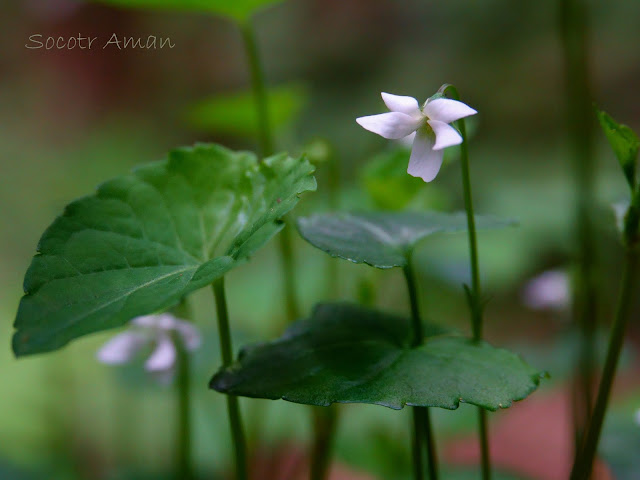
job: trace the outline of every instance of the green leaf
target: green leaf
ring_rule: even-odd
[[[25,296],[21,300],[16,320],[13,346],[16,356],[56,350],[77,337],[94,332],[123,325],[133,317],[164,309],[176,303],[185,295],[210,283],[244,261],[281,229],[280,218],[296,205],[299,193],[316,189],[312,166],[308,161],[279,154],[259,162],[252,153],[231,151],[219,146],[201,144],[191,148],[182,148],[170,152],[167,160],[141,167],[131,174],[103,183],[94,195],[72,202],[45,232],[24,281]]]
[[[400,212],[394,213],[372,212],[370,213],[336,213],[315,215],[297,219],[297,226],[303,238],[316,247],[334,257],[338,257],[356,263],[364,263],[377,268],[403,267],[407,265],[408,257],[412,249],[423,239],[436,233],[466,231],[467,221],[465,212],[452,213],[430,212]],[[511,220],[503,220],[487,216],[476,216],[476,228],[497,228],[516,224]]]
[[[282,399],[298,403],[326,406],[335,403],[371,403],[399,409],[406,405],[456,409],[460,402],[470,403],[491,410],[508,407],[515,401],[523,399],[535,390],[539,384],[542,374],[511,352],[461,337],[445,336],[431,336],[419,347],[411,348],[411,325],[408,319],[347,304],[325,304],[316,307],[310,318],[293,324],[280,339],[269,343],[252,346],[242,350],[236,363],[218,372],[211,380],[210,387],[226,394],[271,399]]]
[[[243,22],[258,10],[266,7],[270,5],[282,2],[282,0],[88,0],[94,3],[99,3],[126,8],[137,8],[207,12],[224,16],[239,22]]]
[[[628,183],[633,191],[635,191],[636,179],[636,163],[638,154],[640,147],[640,141],[632,129],[625,125],[619,124],[610,116],[606,112],[597,110],[597,115],[601,126],[622,168]]]
[[[233,94],[212,96],[197,103],[190,108],[186,114],[186,121],[196,128],[217,133],[245,137],[257,137],[259,130],[258,120],[253,95],[249,92],[242,92]],[[306,102],[306,90],[300,85],[295,85],[271,89],[267,92],[270,123],[276,129],[284,127],[296,117]]]

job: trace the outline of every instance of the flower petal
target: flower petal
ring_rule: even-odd
[[[389,112],[387,113],[362,117],[356,119],[357,123],[361,125],[362,127],[387,139],[399,139],[409,135],[420,127],[421,119],[416,119],[404,113],[396,112]]]
[[[463,103],[455,100],[443,98],[439,98],[428,102],[423,108],[423,114],[427,116],[430,119],[446,123],[450,123],[459,119],[476,114],[477,111]]]
[[[570,285],[568,275],[563,270],[549,270],[541,274],[528,282],[523,291],[522,297],[525,304],[530,308],[536,310],[548,309],[553,310],[566,310],[570,305]]]
[[[416,132],[414,132],[409,135],[400,139],[399,138],[399,143],[403,146],[409,149],[412,147],[414,140],[416,136]]]
[[[435,134],[435,143],[433,146],[433,150],[441,150],[447,147],[461,144],[463,140],[458,131],[446,123],[429,119],[428,123],[432,128]]]
[[[146,328],[159,328],[161,323],[162,315],[148,315],[136,317],[130,321],[135,326]]]
[[[128,331],[119,334],[113,337],[98,350],[96,357],[98,361],[105,364],[114,365],[124,364],[132,360],[139,351],[148,343],[149,338],[140,332]]]
[[[418,102],[415,98],[408,96],[400,96],[382,92],[381,95],[386,106],[393,112],[399,112],[407,114],[413,117],[420,118],[421,114]]]
[[[201,339],[199,331],[197,327],[193,323],[177,319],[174,327],[175,331],[177,331],[182,342],[187,351],[195,351],[200,347],[201,343]]]
[[[433,142],[426,132],[418,131],[415,138],[407,171],[412,176],[421,178],[426,182],[432,181],[436,176],[442,164],[443,158],[443,152],[440,150],[433,150]]]
[[[157,346],[145,363],[145,370],[152,372],[161,371],[171,369],[175,363],[177,354],[176,350],[170,335],[162,333],[157,337]]]

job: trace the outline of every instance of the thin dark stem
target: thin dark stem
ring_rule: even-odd
[[[427,453],[429,476],[429,480],[437,480],[438,476],[437,457],[435,449],[435,441],[432,428],[429,410],[427,407],[413,407],[413,418],[414,422],[413,433],[413,451],[414,473],[416,479],[422,479],[424,470],[422,459],[423,442]],[[423,343],[424,337],[424,332],[420,315],[417,285],[413,268],[411,254],[407,255],[407,265],[403,268],[410,302],[413,335],[412,346],[417,347]]]
[[[314,442],[312,447],[310,477],[311,480],[323,480],[328,477],[329,471],[329,462],[336,430],[339,412],[336,404],[328,407],[315,407],[313,416],[314,424]]]
[[[183,339],[178,333],[174,331],[173,340],[177,353],[176,381],[177,393],[176,403],[177,409],[177,437],[176,480],[190,480],[194,479],[192,452],[192,421],[190,399],[191,379],[190,356],[184,345]],[[180,319],[193,320],[193,316],[187,299],[183,298],[172,310],[173,314]]]
[[[424,414],[424,409],[420,407],[413,407],[412,410],[413,421],[412,434],[412,447],[413,469],[413,476],[414,480],[424,480],[423,449],[423,426],[425,421]]]
[[[226,395],[227,407],[235,456],[236,480],[248,480],[248,476],[246,458],[246,444],[244,436],[238,402],[238,397],[231,395]],[[215,300],[217,313],[221,353],[223,368],[231,365],[233,358],[233,353],[225,291],[224,280],[223,276],[212,283]]]
[[[259,131],[259,141],[263,159],[274,153],[274,141],[270,123],[265,81],[254,30],[250,20],[241,25],[243,41],[247,55],[247,59],[251,75],[251,82],[254,98]],[[295,289],[296,283],[294,254],[292,233],[290,225],[286,225],[278,237],[278,244],[283,275],[285,304],[288,322],[292,322],[300,316],[300,312]],[[315,428],[313,454],[312,452],[311,474],[312,478],[320,479],[325,478],[330,460],[330,448],[324,448],[324,445],[330,445],[333,441],[332,437],[335,430],[335,425],[327,425],[321,429]],[[313,409],[313,419],[314,425],[318,425],[324,417]],[[325,452],[319,456],[318,452]]]
[[[560,0],[559,5],[559,24],[564,60],[565,80],[566,118],[571,152],[572,175],[575,180],[575,197],[574,240],[577,248],[575,261],[577,268],[572,311],[575,325],[579,328],[580,346],[576,369],[578,394],[577,393],[575,436],[579,443],[586,423],[592,409],[596,363],[595,334],[598,322],[598,291],[596,265],[597,255],[595,241],[595,226],[591,216],[595,202],[595,158],[593,154],[594,120],[588,61],[588,35],[586,2],[582,0]]]
[[[251,77],[251,83],[255,104],[256,113],[258,125],[259,141],[262,157],[268,157],[274,153],[274,145],[268,112],[268,105],[263,70],[261,66],[255,34],[250,20],[240,25],[241,30]]]
[[[296,279],[292,229],[290,225],[286,224],[278,236],[282,272],[283,276],[284,296],[285,301],[287,324],[296,320],[301,316],[296,293]]]
[[[457,123],[463,141],[460,146],[461,168],[465,207],[467,219],[471,274],[471,289],[468,293],[471,312],[472,328],[474,340],[478,341],[482,339],[483,327],[483,308],[481,296],[481,292],[476,230],[471,186],[469,160],[465,119],[460,119]],[[487,480],[491,479],[491,470],[486,412],[479,407],[479,430],[482,465],[482,479]],[[450,91],[454,99],[460,100],[457,89],[449,84],[444,90]]]
[[[627,251],[620,295],[615,318],[610,337],[605,364],[592,416],[587,429],[581,453],[574,463],[570,480],[587,480],[590,476],[607,408],[621,350],[623,345],[626,327],[631,313],[634,294],[638,280],[639,254],[636,249],[628,249]]]
[[[424,415],[424,420],[422,423],[423,433],[425,440],[425,446],[427,450],[428,468],[429,478],[433,480],[438,480],[438,474],[437,453],[435,449],[435,439],[433,434],[430,410],[429,408],[422,408]]]
[[[182,343],[182,339],[177,336],[175,342],[178,352],[177,385],[177,393],[178,421],[177,478],[179,480],[192,480],[194,477],[192,466],[192,437],[191,420],[190,397],[190,367],[189,356]]]
[[[477,239],[473,204],[471,187],[469,162],[466,138],[466,128],[464,120],[460,120],[458,124],[461,134],[464,140],[461,146],[461,165],[465,207],[467,218],[468,235],[470,256],[471,274],[471,288],[473,301],[472,308],[472,316],[473,336],[474,340],[479,340],[482,338],[483,326],[480,278],[477,245]]]
[[[487,411],[481,408],[478,408],[479,435],[481,444],[481,459],[482,479],[491,479],[490,457],[488,441]]]
[[[424,335],[422,323],[419,310],[419,306],[418,293],[415,276],[415,273],[411,264],[411,256],[409,256],[407,266],[405,266],[403,270],[407,286],[410,304],[413,336],[412,343],[413,348],[423,344]]]

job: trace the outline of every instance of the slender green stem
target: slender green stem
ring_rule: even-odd
[[[469,158],[467,144],[466,125],[464,119],[460,119],[457,123],[463,141],[460,146],[461,166],[464,201],[467,219],[471,274],[471,290],[467,292],[470,304],[473,336],[474,340],[478,341],[482,339],[483,329],[483,308],[481,296],[481,292],[476,230],[472,194],[470,176]],[[481,452],[482,479],[487,480],[491,479],[491,470],[486,412],[478,406],[479,432]],[[453,99],[460,100],[456,87],[449,85],[444,88],[444,91],[450,91]]]
[[[331,456],[339,412],[336,405],[325,407],[318,407],[314,408],[313,422],[314,426],[314,442],[312,447],[310,477],[311,480],[323,480],[328,477],[329,471],[329,462],[327,461]]]
[[[420,407],[413,407],[412,410],[413,423],[412,430],[412,446],[413,468],[413,476],[414,480],[424,480],[423,449],[423,443],[424,433],[423,426],[425,421],[424,414],[424,409]]]
[[[594,459],[606,412],[621,350],[624,342],[625,331],[632,309],[634,294],[638,280],[639,254],[638,250],[631,248],[627,250],[620,295],[615,318],[609,342],[605,364],[592,416],[588,425],[581,452],[574,463],[570,480],[587,480],[590,476]]]
[[[435,440],[432,428],[430,409],[428,408],[423,408],[424,416],[424,421],[422,422],[423,434],[427,451],[428,466],[429,478],[432,480],[438,480],[438,474],[437,453],[435,449]]]
[[[177,353],[176,383],[177,391],[176,405],[177,409],[177,438],[176,479],[181,480],[192,480],[194,477],[192,453],[192,423],[190,397],[191,381],[190,353],[186,350],[182,337],[174,331],[173,340]],[[192,320],[193,316],[187,299],[183,298],[176,306],[172,308],[172,312],[177,318]]]
[[[251,77],[251,84],[254,98],[257,117],[260,147],[263,158],[274,154],[274,145],[268,112],[268,105],[263,70],[261,66],[255,34],[253,27],[250,19],[240,25],[244,45]]]
[[[432,428],[429,409],[426,407],[413,407],[413,418],[414,422],[413,435],[413,447],[414,473],[416,479],[423,479],[422,453],[423,443],[426,448],[428,464],[429,476],[429,480],[437,480],[438,476],[437,457],[435,449],[435,441]],[[424,339],[424,333],[419,310],[418,291],[414,272],[412,264],[412,254],[407,255],[407,266],[403,268],[408,291],[410,303],[413,335],[412,346],[416,347],[422,344]]]
[[[417,347],[423,343],[424,335],[423,327],[420,315],[418,295],[418,291],[415,277],[415,273],[411,261],[411,255],[409,255],[407,259],[407,264],[403,270],[407,287],[409,298],[411,312],[412,328],[413,335],[412,344],[413,347]]]
[[[483,329],[483,310],[481,302],[481,293],[480,278],[477,245],[477,239],[471,185],[469,161],[466,137],[466,127],[464,119],[458,121],[460,132],[464,140],[461,145],[461,164],[464,199],[467,221],[471,271],[472,313],[472,317],[473,339],[478,340],[482,339]]]
[[[260,146],[263,158],[274,154],[274,142],[268,112],[268,105],[263,71],[261,66],[255,33],[249,20],[241,26],[242,34],[251,75],[251,81],[258,121]],[[311,458],[311,478],[319,480],[326,478],[330,457],[330,452],[336,425],[337,414],[333,411],[329,414],[313,409],[314,437]],[[291,228],[286,225],[278,237],[278,245],[280,254],[283,277],[286,314],[289,322],[296,320],[300,315],[296,292],[295,263]]]
[[[488,437],[487,413],[483,408],[478,408],[479,435],[481,451],[481,460],[482,478],[486,480],[491,478],[491,466],[489,450]]]
[[[284,295],[286,311],[286,316],[289,323],[299,318],[300,312],[296,292],[296,279],[295,262],[293,244],[292,227],[288,224],[286,224],[278,236],[281,265],[283,277]]]
[[[227,407],[230,426],[234,448],[236,472],[236,480],[248,480],[248,476],[246,458],[246,444],[244,436],[238,402],[238,397],[231,395],[226,395]],[[229,366],[233,360],[233,354],[226,299],[224,281],[224,276],[213,282],[213,291],[215,299],[218,322],[221,354],[223,367]]]
[[[240,25],[251,75],[251,82],[255,103],[259,132],[259,139],[262,156],[267,157],[274,153],[274,142],[268,112],[268,106],[264,76],[261,64],[254,30],[250,20]],[[295,290],[297,282],[295,276],[295,265],[291,227],[286,225],[278,237],[278,245],[280,253],[283,276],[286,311],[289,322],[296,320],[300,315],[299,307]],[[335,425],[328,424],[321,428],[316,428],[321,421],[332,421],[318,412],[314,408],[313,413],[314,431],[314,445],[312,449],[311,477],[315,479],[325,478],[330,458],[330,448],[324,447],[331,444]]]
[[[190,397],[190,368],[189,355],[182,343],[182,339],[176,334],[175,344],[178,352],[177,371],[177,412],[178,426],[177,437],[178,438],[176,479],[181,480],[192,480],[194,477],[192,466],[192,437],[191,420]]]
[[[572,310],[575,324],[580,332],[580,346],[576,369],[578,387],[574,430],[578,444],[592,409],[596,364],[595,334],[598,322],[598,292],[596,265],[597,257],[595,241],[595,227],[592,217],[595,201],[595,158],[593,154],[594,120],[588,63],[588,45],[587,8],[585,0],[560,0],[559,5],[559,27],[564,59],[565,81],[566,117],[571,153],[572,175],[575,180],[575,192],[576,200],[574,224],[577,270]]]

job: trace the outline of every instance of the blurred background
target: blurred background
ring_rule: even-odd
[[[421,104],[445,82],[456,85],[464,101],[481,112],[472,120],[470,152],[476,211],[519,219],[519,227],[480,234],[481,267],[487,296],[486,335],[492,343],[513,349],[551,376],[531,398],[491,416],[494,460],[502,478],[563,479],[571,453],[567,389],[576,346],[566,305],[536,310],[525,306],[522,291],[528,280],[549,269],[568,270],[573,250],[573,184],[566,137],[563,71],[556,2],[471,1],[289,0],[257,14],[254,19],[271,95],[272,118],[277,127],[278,150],[309,154],[318,167],[319,192],[305,196],[294,214],[331,209],[463,209],[456,153],[448,152],[445,166],[435,182],[426,185],[405,175],[408,150],[361,129],[354,118],[385,111],[379,92],[415,96]],[[3,1],[0,19],[0,316],[0,475],[1,479],[88,479],[171,478],[174,446],[175,391],[145,378],[141,364],[110,368],[96,362],[95,351],[115,333],[107,332],[84,338],[55,353],[16,360],[10,350],[11,326],[22,291],[22,280],[42,232],[72,199],[92,192],[98,183],[165,155],[173,147],[211,140],[236,149],[255,149],[255,127],[244,52],[237,27],[222,18],[195,14],[123,10],[68,0]],[[591,2],[591,66],[594,101],[619,121],[640,131],[640,1]],[[342,405],[333,472],[335,479],[409,479],[409,412],[362,405]],[[206,337],[194,364],[195,461],[202,478],[229,478],[232,460],[223,397],[205,387],[219,365],[213,306],[208,290],[194,295],[195,319]],[[317,301],[332,298],[356,300],[400,312],[408,311],[400,272],[375,270],[330,259],[297,239],[298,291],[306,311]],[[310,432],[309,408],[289,403],[253,400],[242,402],[257,479],[304,479],[304,455]],[[227,275],[235,346],[277,337],[285,326],[277,251],[272,242],[247,265]],[[640,424],[635,418],[640,405],[639,324],[632,323],[614,400],[601,444],[602,478],[640,478]],[[466,236],[430,237],[416,254],[424,309],[431,321],[469,332],[461,283],[468,277]],[[610,205],[625,198],[626,183],[603,135],[597,132],[598,200],[601,207],[597,245],[602,319],[610,319],[618,288],[621,250]],[[457,412],[438,411],[435,419],[440,451],[449,478],[478,478],[474,408],[462,406]],[[93,49],[26,49],[33,35],[100,37]],[[113,33],[121,36],[170,38],[175,47],[155,50],[101,49]],[[330,285],[323,273],[338,271]]]

